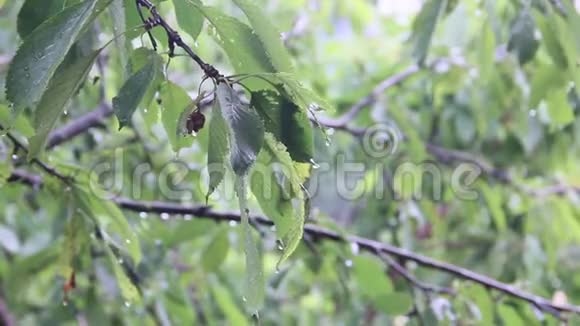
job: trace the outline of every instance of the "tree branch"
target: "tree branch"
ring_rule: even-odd
[[[526,301],[541,310],[560,318],[559,313],[569,313],[580,314],[580,306],[553,303],[549,300],[521,290],[511,285],[506,284],[486,276],[458,266],[443,262],[394,246],[373,240],[352,235],[344,236],[336,232],[311,224],[305,224],[304,229],[305,235],[313,239],[357,244],[360,249],[383,258],[385,254],[407,261],[412,261],[424,267],[444,272],[459,278],[479,284],[487,288],[492,289],[509,296]],[[217,222],[225,222],[229,221],[242,222],[239,213],[214,211],[211,207],[203,205],[197,206],[184,205],[177,203],[154,201],[150,202],[144,201],[139,201],[121,197],[111,199],[119,206],[126,210],[159,214],[186,215],[213,220]],[[11,179],[15,181],[21,181],[38,186],[42,184],[42,179],[23,171],[15,170]],[[264,217],[255,216],[251,219],[256,225],[272,226],[273,222]],[[414,283],[419,284],[426,289],[444,291],[439,288],[432,288],[414,279]]]
[[[181,48],[194,60],[207,76],[213,79],[217,82],[224,81],[226,78],[213,66],[203,61],[182,39],[178,32],[171,27],[161,16],[155,6],[148,0],[136,0],[137,9],[148,33],[154,48],[156,51],[156,42],[150,31],[153,27],[158,26],[162,27],[166,32],[168,40],[169,56],[173,58],[176,45]],[[150,14],[150,18],[145,18],[142,13],[141,7],[146,8]]]

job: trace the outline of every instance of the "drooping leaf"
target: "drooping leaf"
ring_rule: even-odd
[[[75,261],[80,254],[83,247],[89,240],[89,235],[86,227],[85,222],[76,210],[76,204],[71,201],[68,213],[68,218],[65,225],[64,232],[64,241],[60,253],[61,276],[66,279],[70,278],[72,273],[75,272]]]
[[[437,24],[447,7],[447,0],[429,0],[424,3],[421,10],[413,23],[413,32],[412,36],[413,50],[413,56],[421,66],[423,64],[427,56],[428,52],[434,33],[435,33]]]
[[[137,287],[126,274],[122,264],[111,249],[107,245],[105,251],[106,251],[118,285],[122,295],[125,301],[130,304],[133,303],[137,303],[141,302],[141,295]]]
[[[113,109],[119,121],[121,128],[129,124],[133,114],[143,99],[151,85],[156,79],[156,72],[158,69],[158,61],[153,59],[129,78],[122,87],[117,96],[113,98]]]
[[[91,54],[80,59],[76,62],[60,69],[51,80],[46,91],[42,97],[35,112],[34,119],[35,136],[31,137],[29,141],[30,145],[29,149],[28,158],[30,159],[37,156],[43,150],[47,140],[47,136],[54,127],[60,116],[65,109],[84,81],[95,60],[100,52],[98,49]]]
[[[15,55],[9,68],[6,80],[6,98],[13,104],[12,113],[13,117],[17,116],[23,109],[36,106],[48,86],[50,80],[81,32],[95,17],[94,13],[96,0],[89,0],[69,7],[47,20],[26,37]]]
[[[173,0],[177,21],[180,27],[187,33],[195,40],[199,35],[201,31],[203,26],[204,18],[201,14],[197,8],[203,5],[199,0]]]
[[[514,52],[517,56],[520,64],[524,64],[533,59],[539,46],[539,42],[534,35],[536,29],[534,20],[529,9],[523,9],[512,24],[508,46],[508,50]]]
[[[166,81],[160,88],[161,107],[161,120],[162,122],[174,152],[178,152],[182,148],[191,146],[193,142],[193,138],[179,135],[179,127],[180,115],[188,106],[192,105],[193,102],[185,90],[170,81]]]
[[[293,160],[300,162],[310,162],[313,156],[314,149],[312,129],[308,116],[295,105],[285,94],[276,92],[269,90],[256,91],[251,94],[251,107],[255,108],[264,122],[266,131],[270,132],[280,141],[285,145]]]
[[[286,72],[290,73],[294,71],[290,58],[289,52],[282,42],[280,37],[280,33],[274,24],[271,23],[266,13],[261,10],[259,5],[253,0],[234,0],[237,6],[244,12],[255,32],[258,36],[275,69],[279,72]]]
[[[307,207],[309,198],[301,190],[301,180],[293,161],[283,145],[275,140],[272,134],[266,132],[264,147],[258,157],[257,163],[250,176],[250,187],[260,206],[265,215],[275,222],[277,235],[282,244],[282,255],[278,262],[278,266],[294,252],[302,239],[304,224],[308,211]],[[293,200],[297,200],[297,210],[293,205]]]
[[[568,65],[564,50],[560,42],[558,27],[557,23],[552,20],[559,20],[560,18],[553,15],[546,16],[536,13],[533,17],[542,35],[542,43],[555,64],[562,69],[566,69]]]
[[[208,191],[206,195],[206,200],[216,189],[224,178],[226,169],[226,157],[229,152],[229,132],[228,127],[220,109],[217,101],[214,102],[211,119],[208,127],[209,129],[209,141],[208,148],[207,165],[209,176],[209,182]]]
[[[249,222],[249,212],[247,202],[247,191],[246,176],[238,176],[236,182],[236,193],[239,199],[242,227],[246,265],[244,300],[248,309],[252,314],[256,315],[263,305],[265,296],[265,283],[263,267],[261,243],[254,237],[252,227]]]
[[[263,143],[264,137],[264,126],[262,121],[256,111],[247,104],[243,103],[234,89],[225,83],[222,83],[218,86],[216,94],[221,112],[229,128],[230,146],[231,147],[230,158],[231,167],[238,176],[246,175],[252,165],[255,161]]]
[[[201,262],[204,270],[208,272],[212,272],[217,271],[219,267],[223,262],[226,258],[228,253],[230,244],[229,245],[228,233],[228,229],[221,228],[212,238],[211,240],[205,248],[202,254]]]
[[[93,221],[100,229],[105,241],[126,252],[130,255],[135,265],[140,263],[142,255],[138,239],[125,217],[116,204],[111,201],[100,197],[102,190],[94,189],[97,185],[92,184],[90,185],[75,185],[73,191],[78,207],[86,216],[90,217]]]
[[[22,39],[26,38],[32,31],[50,17],[63,10],[65,5],[66,0],[26,0],[22,6],[18,14],[17,27],[18,33]]]
[[[481,183],[481,191],[489,210],[489,212],[495,224],[496,228],[500,231],[506,230],[507,226],[507,222],[506,217],[504,211],[502,207],[502,198],[501,193],[493,190],[489,185],[485,183]]]
[[[245,326],[249,324],[246,317],[240,310],[233,299],[230,291],[226,288],[218,281],[212,279],[210,288],[213,296],[219,308],[220,308],[231,325],[236,325]]]

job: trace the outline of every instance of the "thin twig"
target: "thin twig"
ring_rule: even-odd
[[[55,177],[68,184],[71,180],[70,178],[61,174],[55,169],[44,162],[36,158],[32,158],[31,162],[39,166],[43,170],[50,175]],[[29,150],[20,140],[10,132],[7,132],[6,135],[14,145],[16,149],[21,149],[24,153],[28,154]],[[0,125],[0,131],[5,129]]]
[[[175,46],[182,48],[197,64],[204,71],[205,75],[213,79],[218,83],[226,80],[226,78],[213,66],[202,60],[182,39],[178,32],[167,23],[159,13],[156,7],[148,0],[136,0],[137,7],[139,14],[152,41],[153,46],[156,50],[156,43],[150,31],[153,27],[158,26],[162,27],[166,32],[168,40],[169,54],[170,58],[174,56]],[[149,18],[144,17],[141,11],[141,7],[146,8],[150,14]]]
[[[433,285],[427,284],[419,280],[404,267],[400,264],[394,259],[387,254],[381,251],[378,251],[374,253],[384,261],[387,265],[391,267],[409,283],[414,287],[422,291],[427,294],[434,293],[453,295],[456,295],[456,292],[450,288],[440,287]]]

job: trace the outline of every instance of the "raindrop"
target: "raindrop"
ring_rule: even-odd
[[[118,261],[119,264],[123,264],[124,262],[124,261],[121,257]]]
[[[537,111],[535,110],[530,110],[529,112],[529,116],[531,117],[535,117],[537,115]]]
[[[144,112],[147,113],[148,111],[148,109],[144,109]]]
[[[124,302],[125,307],[129,308],[131,305],[131,303],[127,301]]]
[[[144,219],[147,218],[147,213],[145,212],[140,212],[139,214],[140,218]]]
[[[360,249],[358,243],[354,242],[352,243],[351,244],[351,250],[353,254],[357,255],[359,253]]]
[[[68,306],[68,302],[69,301],[65,300],[62,302],[63,306],[66,306],[64,307]]]
[[[188,214],[184,216],[184,220],[188,221],[192,220],[193,217],[190,215]]]
[[[312,168],[315,169],[321,168],[320,167],[320,165],[313,160],[315,159],[310,159],[310,163],[312,164]]]
[[[243,302],[247,302],[247,300],[245,296],[243,296],[242,299]]]
[[[161,217],[162,220],[168,220],[169,218],[169,214],[167,213],[161,213],[160,217]]]
[[[131,240],[127,239],[124,241],[128,244],[132,243],[131,242]]]
[[[237,226],[237,222],[235,221],[229,221],[229,226],[231,227],[235,227]]]
[[[347,260],[344,262],[345,266],[349,267],[349,268],[353,266],[353,264],[352,260]]]
[[[199,45],[197,40],[195,41],[194,42],[194,47],[196,47],[196,49]]]
[[[17,160],[18,158],[19,157],[15,154],[13,154],[12,157],[13,160]]]
[[[279,249],[277,250],[283,251],[284,249],[284,247],[282,243],[280,242],[279,241],[277,248]]]
[[[68,111],[66,109],[63,113],[65,116],[68,115]]]

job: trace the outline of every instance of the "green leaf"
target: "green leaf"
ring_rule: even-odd
[[[542,43],[545,47],[552,60],[556,65],[562,69],[566,69],[568,65],[564,50],[560,42],[558,27],[558,24],[552,20],[561,19],[553,15],[545,16],[539,13],[535,13],[534,17],[536,23],[538,27],[541,32],[542,38]]]
[[[114,202],[100,197],[102,190],[95,189],[96,185],[92,183],[89,185],[74,185],[73,192],[79,209],[87,216],[91,218],[96,225],[98,225],[105,240],[116,247],[127,252],[131,257],[135,265],[140,263],[142,256],[138,239],[125,217]]]
[[[566,76],[558,69],[553,65],[540,65],[536,67],[531,83],[530,104],[530,108],[537,108],[540,103],[551,91],[565,86],[566,82]]]
[[[384,264],[376,259],[376,258],[365,255],[360,255],[352,258],[353,263],[352,266],[353,275],[359,290],[362,295],[372,298],[377,298],[388,294],[393,291],[393,286],[390,280],[386,275]]]
[[[317,111],[323,109],[330,113],[335,111],[335,107],[326,100],[314,92],[307,88],[298,80],[294,74],[281,72],[283,73],[261,73],[252,75],[249,77],[259,78],[267,80],[270,86],[277,88],[281,85],[283,85],[284,89],[292,101],[305,112]],[[262,90],[260,87],[255,90]]]
[[[492,189],[486,182],[480,182],[480,188],[482,193],[490,214],[495,224],[496,228],[500,231],[505,231],[507,227],[507,222],[506,217],[504,211],[502,207],[502,193],[496,190]]]
[[[373,304],[375,308],[386,314],[390,316],[394,316],[403,315],[410,312],[413,307],[413,299],[409,293],[400,291],[390,293],[381,295],[372,300]]]
[[[191,106],[193,102],[192,100],[184,89],[170,81],[165,81],[160,88],[161,108],[161,120],[162,122],[174,152],[178,153],[181,148],[192,146],[193,138],[189,137],[185,137],[179,134],[179,127],[180,115],[187,107]]]
[[[147,64],[129,78],[122,87],[117,96],[113,98],[113,109],[120,123],[119,129],[129,124],[133,114],[145,96],[147,91],[156,79],[156,72],[158,68],[158,61],[152,58]]]
[[[132,303],[141,303],[141,295],[138,288],[136,286],[127,275],[123,267],[114,253],[108,246],[105,246],[107,254],[110,260],[111,265],[120,290],[123,297],[127,302]]]
[[[30,159],[39,155],[44,148],[49,134],[54,127],[59,118],[70,102],[71,98],[76,94],[84,81],[94,62],[101,50],[97,50],[87,56],[81,58],[72,64],[60,68],[50,82],[38,105],[34,115],[34,127],[36,131],[35,135],[28,140],[30,144],[28,158]]]
[[[264,126],[262,121],[254,109],[250,108],[247,104],[243,103],[234,89],[225,83],[218,84],[216,95],[221,112],[230,130],[229,134],[231,147],[230,160],[232,168],[238,176],[246,175],[250,167],[255,161],[263,143],[264,137]]]
[[[530,13],[530,10],[527,8],[520,11],[520,13],[511,25],[510,38],[508,42],[508,50],[514,52],[517,56],[519,61],[522,65],[533,59],[538,48],[539,44],[534,35],[535,31],[535,25],[534,20]]]
[[[503,322],[503,325],[516,326],[521,326],[525,325],[525,324],[516,310],[508,305],[503,304],[498,307],[498,313],[500,317]]]
[[[18,14],[17,25],[17,29],[18,33],[22,39],[26,38],[32,31],[50,17],[63,10],[65,5],[66,0],[26,0],[22,6]]]
[[[210,289],[215,300],[218,306],[222,311],[229,322],[230,325],[236,325],[243,326],[248,325],[248,321],[244,315],[240,310],[232,298],[230,291],[226,288],[218,281],[212,279]]]
[[[229,134],[228,127],[219,107],[218,101],[214,101],[211,119],[209,125],[209,137],[208,146],[207,165],[209,176],[209,182],[208,191],[206,195],[206,201],[211,194],[212,194],[222,181],[225,175],[226,165],[225,159],[229,151]]]
[[[278,72],[293,72],[294,69],[291,62],[289,52],[282,42],[280,37],[280,33],[276,27],[271,22],[268,18],[268,15],[262,11],[257,3],[252,0],[234,0],[234,3],[244,12],[255,32],[258,36],[263,45],[265,50],[268,55],[273,66]]]
[[[223,14],[221,10],[211,7],[197,5],[193,3],[206,18],[216,31],[216,37],[218,42],[224,50],[236,72],[240,74],[244,73],[248,74],[264,72],[275,72],[275,70],[266,53],[267,53],[258,37],[249,26],[232,17]]]
[[[197,0],[173,0],[177,21],[180,27],[194,39],[197,39],[202,29],[204,20],[203,16],[197,8],[201,7],[202,5],[201,1]]]
[[[264,214],[274,221],[278,237],[282,241],[283,251],[278,263],[277,267],[293,253],[302,239],[304,224],[307,214],[308,199],[301,189],[301,178],[284,145],[276,141],[271,133],[266,133],[264,147],[258,157],[257,163],[250,176],[250,187]],[[298,199],[300,205],[298,211],[293,208],[292,199]],[[280,174],[274,174],[274,164],[279,164]]]
[[[574,115],[573,110],[569,103],[566,90],[562,89],[556,89],[549,92],[546,98],[546,101],[550,118],[551,126],[555,129],[564,127],[574,121]]]
[[[0,160],[0,189],[4,186],[11,175],[13,170],[13,165],[12,165],[10,160],[8,159],[4,159]]]
[[[265,296],[265,282],[263,268],[261,243],[254,238],[252,227],[249,222],[249,211],[247,207],[247,193],[246,176],[239,176],[236,181],[236,191],[239,201],[244,243],[244,249],[246,261],[245,294],[244,298],[248,309],[251,313],[256,315],[263,305]]]
[[[43,23],[24,39],[23,43],[18,50],[9,68],[6,80],[6,98],[13,103],[12,116],[16,116],[25,108],[36,107],[58,67],[64,59],[67,53],[84,28],[95,18],[93,14],[97,0],[88,0],[76,5],[71,6],[52,17]]]
[[[293,160],[300,162],[310,162],[314,154],[314,149],[312,129],[307,115],[302,111],[285,95],[283,90],[279,93],[269,90],[261,90],[263,91],[252,92],[250,106],[256,109],[256,110],[264,122],[266,131],[271,133],[280,141],[285,145]]]
[[[80,253],[81,247],[86,243],[89,238],[85,223],[81,216],[77,213],[75,203],[71,202],[70,205],[68,214],[69,214],[64,231],[64,240],[60,254],[60,263],[62,267],[61,272],[61,276],[66,279],[70,277],[73,271],[75,271],[75,267],[74,263],[76,258]]]
[[[413,23],[412,41],[413,45],[413,55],[419,64],[422,65],[427,57],[428,51],[439,20],[447,7],[447,0],[428,0],[424,5]]]
[[[206,272],[213,272],[217,271],[220,266],[226,258],[228,253],[230,244],[228,237],[229,233],[227,228],[221,228],[213,237],[204,250],[202,254],[201,262],[203,267]]]

